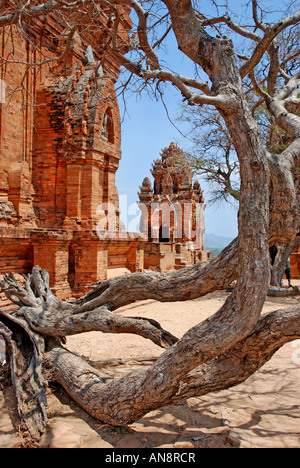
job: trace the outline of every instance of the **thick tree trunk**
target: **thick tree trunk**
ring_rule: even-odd
[[[62,385],[69,395],[93,417],[112,425],[119,425],[130,424],[151,410],[195,396],[201,396],[211,392],[219,391],[239,384],[248,378],[269,360],[278,349],[285,344],[300,337],[300,305],[283,310],[279,310],[261,318],[254,330],[245,338],[224,353],[187,373],[180,376],[174,386],[172,393],[165,392],[149,405],[149,397],[154,389],[161,386],[164,377],[163,368],[161,374],[157,373],[153,375],[152,368],[140,370],[116,381],[105,374],[96,370],[77,356],[55,343],[45,355],[45,365],[51,369],[55,369],[55,379]],[[168,361],[175,373],[178,368],[178,364],[175,358],[170,357]]]
[[[276,254],[274,258],[272,267],[271,272],[271,285],[278,287],[280,287],[283,278],[287,263],[288,259],[297,246],[300,244],[300,236],[297,236],[294,241],[288,244],[278,244],[274,247],[276,247]]]
[[[299,337],[299,306],[259,318],[270,285],[270,267],[269,244],[291,242],[299,231],[299,207],[292,173],[299,162],[299,118],[290,118],[282,102],[277,105],[270,99],[268,104],[275,117],[292,132],[295,138],[289,148],[278,157],[267,153],[263,146],[260,131],[247,104],[231,40],[224,38],[212,38],[203,29],[190,0],[163,0],[169,11],[179,48],[206,72],[212,84],[211,90],[207,84],[199,87],[208,94],[202,98],[187,90],[186,79],[159,69],[155,54],[147,42],[142,24],[147,16],[137,1],[119,0],[117,4],[129,4],[135,8],[140,20],[139,32],[150,66],[146,71],[124,59],[134,72],[145,78],[166,79],[177,85],[192,105],[196,102],[214,104],[223,116],[233,141],[239,159],[241,182],[239,221],[239,237],[216,259],[209,263],[162,275],[152,272],[139,273],[99,283],[85,296],[74,303],[60,301],[50,291],[48,274],[36,267],[23,286],[19,285],[12,275],[7,275],[1,285],[4,292],[19,308],[11,317],[0,310],[0,332],[10,349],[12,376],[19,398],[20,415],[33,436],[37,438],[46,420],[44,408],[44,384],[40,371],[40,366],[44,340],[47,347],[45,363],[55,373],[55,377],[78,403],[95,418],[113,425],[128,424],[152,410],[188,397],[226,388],[242,381],[258,369],[282,344]],[[96,370],[61,346],[61,339],[68,335],[97,329],[106,333],[136,333],[167,349],[149,368],[137,371],[118,379],[113,379],[103,371]],[[195,298],[230,285],[236,279],[236,284],[230,296],[216,314],[191,329],[180,340],[164,330],[156,321],[132,317],[125,318],[113,313],[120,307],[144,299],[163,301],[185,300]],[[31,422],[29,401],[33,401],[35,409],[33,428]],[[262,40],[255,59],[264,45]],[[111,52],[121,57],[116,48]]]
[[[215,337],[215,348],[210,343],[212,332],[223,336],[228,329],[227,322],[216,320],[216,316],[191,329],[177,344],[175,338],[168,335],[168,342],[153,341],[162,346],[172,346],[165,352],[149,368],[137,371],[119,379],[113,379],[103,370],[97,370],[64,348],[54,339],[47,338],[47,348],[44,357],[45,367],[51,369],[52,378],[56,379],[76,402],[95,418],[113,425],[129,424],[151,410],[188,397],[205,394],[235,385],[246,379],[270,358],[277,349],[287,342],[300,337],[300,306],[282,311],[278,311],[260,319],[254,330],[231,346],[226,350],[218,352],[219,338]],[[39,323],[38,327],[43,336],[60,336],[79,332],[86,329],[80,325],[82,313],[73,314],[66,303],[53,299],[51,304],[56,303],[56,308],[46,308],[47,321],[42,321],[38,307],[22,307],[13,315],[0,311],[2,326],[0,332],[9,347],[12,358],[12,374],[19,397],[19,407],[21,418],[35,440],[46,424],[44,383],[40,373],[40,362],[43,349],[43,339],[29,328],[24,316],[29,317],[28,309],[32,309],[30,324]],[[17,294],[21,296],[23,301],[34,303],[35,296],[37,304],[48,288],[44,282],[47,276],[36,267],[34,273],[35,283],[30,277],[25,288],[15,285],[16,293],[15,302],[20,301]],[[95,319],[95,329],[101,329],[98,323],[103,323],[104,332],[109,324],[98,320],[102,312],[100,308],[84,313],[84,320],[90,323]],[[19,340],[17,349],[23,350],[17,361],[10,330],[13,330],[15,343]],[[33,381],[24,377],[24,370],[31,369],[30,374],[38,376]],[[13,294],[14,280],[10,277],[10,294]],[[202,338],[202,350],[199,349],[198,339]],[[127,333],[133,331],[125,327],[122,331]],[[208,340],[206,350],[204,345],[206,335]],[[29,401],[31,405],[28,409],[24,403]],[[57,316],[63,311],[61,321]],[[22,369],[22,377],[20,381],[20,369]],[[25,289],[28,293],[28,298],[25,297]],[[33,320],[34,310],[37,314]],[[129,278],[123,277],[124,282]],[[37,282],[40,277],[39,288]],[[219,312],[218,317],[223,318]],[[33,288],[29,288],[29,282]]]

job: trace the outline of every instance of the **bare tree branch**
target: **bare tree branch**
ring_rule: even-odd
[[[243,78],[257,65],[265,53],[268,49],[273,40],[286,28],[292,25],[299,23],[300,17],[300,9],[296,13],[278,22],[270,28],[267,29],[264,37],[256,47],[252,56],[247,63],[242,66],[240,70],[241,76]]]
[[[179,402],[187,398],[204,395],[210,392],[223,390],[239,384],[248,378],[270,359],[273,355],[282,345],[300,337],[300,307],[296,306],[288,309],[275,312],[261,318],[254,330],[245,338],[224,353],[186,374],[182,374],[179,367],[178,379],[171,392],[165,392],[161,399],[152,400],[151,409],[156,409],[167,404]],[[130,424],[146,414],[149,410],[146,402],[141,402],[141,390],[147,381],[153,380],[152,389],[161,385],[164,374],[153,374],[151,369],[156,366],[161,358],[148,370],[140,370],[129,375],[127,379],[109,380],[103,376],[99,377],[96,370],[74,355],[56,344],[45,354],[45,362],[51,369],[56,368],[56,379],[65,389],[69,395],[93,417],[109,424],[116,425]],[[90,390],[81,384],[81,377],[84,373],[88,378],[87,382]],[[72,386],[69,377],[70,369],[72,373]],[[122,394],[121,404],[116,404],[120,398]]]

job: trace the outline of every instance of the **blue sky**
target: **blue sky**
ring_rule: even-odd
[[[145,177],[151,177],[150,171],[153,160],[158,158],[162,149],[168,146],[173,141],[183,148],[184,139],[169,121],[164,107],[161,102],[150,101],[146,98],[141,98],[136,101],[136,97],[127,100],[126,104],[128,115],[126,115],[122,125],[122,157],[116,177],[116,184],[121,196],[127,196],[128,207],[138,200],[137,192]],[[235,237],[237,233],[237,212],[229,205],[223,204],[222,206],[208,205],[205,212],[206,233],[213,233],[227,237]],[[164,98],[168,106],[169,115],[178,116],[179,99],[177,93],[169,89]],[[129,223],[136,215],[136,210],[131,205],[131,214],[127,214]],[[209,188],[200,180],[207,201],[209,197],[208,192]],[[124,104],[120,103],[121,110]],[[125,207],[123,203],[123,213]]]
[[[162,102],[151,99],[145,94],[125,94],[126,108],[122,125],[122,158],[116,178],[117,187],[121,196],[127,196],[127,205],[131,207],[132,215],[123,214],[123,219],[127,217],[128,223],[138,211],[132,206],[138,199],[137,193],[143,180],[147,176],[151,178],[150,170],[153,160],[158,158],[162,149],[166,147],[173,141],[184,149],[188,147],[188,142],[169,120],[166,111]],[[205,212],[206,232],[233,238],[237,235],[237,210],[228,204],[224,203],[220,206],[208,204]],[[162,51],[164,60],[172,65],[173,70],[188,76],[193,76],[194,66],[189,60],[178,51],[174,38],[170,36],[168,43],[169,55]],[[165,87],[164,100],[168,110],[168,114],[184,134],[184,125],[176,120],[180,115],[181,94],[170,85]],[[239,18],[233,13],[242,11],[244,2],[229,0],[230,7],[229,14],[238,22]],[[268,11],[275,8],[282,9],[278,5],[283,5],[284,1],[279,3],[278,0],[263,0],[262,3]],[[209,199],[209,187],[200,179],[206,201]],[[124,106],[121,98],[119,101],[121,113],[123,116]],[[277,11],[271,16],[283,15]],[[206,10],[210,8],[206,1]],[[201,79],[208,79],[204,75]]]

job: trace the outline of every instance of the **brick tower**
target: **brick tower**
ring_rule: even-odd
[[[30,272],[33,265],[39,265],[49,271],[52,290],[61,297],[85,291],[94,282],[106,278],[108,268],[121,266],[133,271],[142,270],[142,256],[136,239],[123,238],[101,239],[97,230],[99,221],[105,214],[105,206],[114,207],[116,234],[119,226],[119,197],[115,182],[115,175],[121,156],[121,136],[120,117],[115,88],[119,73],[119,66],[113,56],[105,47],[105,41],[110,32],[114,21],[109,10],[102,10],[97,19],[97,23],[80,28],[68,38],[65,29],[65,23],[55,14],[33,19],[26,24],[26,35],[21,35],[16,26],[2,28],[0,37],[2,54],[1,73],[1,84],[5,83],[6,96],[0,106],[0,274],[9,271],[22,274]],[[122,51],[127,52],[129,41],[128,34],[131,28],[128,8],[124,8],[124,13],[118,25],[118,42]],[[27,66],[26,63],[43,63],[41,66]],[[14,63],[8,61],[13,55]],[[61,60],[50,60],[60,56]]]
[[[193,173],[184,156],[184,152],[173,143],[163,150],[160,158],[154,161],[151,172],[154,179],[153,189],[149,177],[145,178],[138,194],[141,213],[140,231],[147,242],[145,249],[145,267],[165,271],[175,268],[179,268],[209,259],[209,253],[204,248],[204,203],[203,192],[198,181],[193,183]]]

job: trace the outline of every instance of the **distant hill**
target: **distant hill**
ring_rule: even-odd
[[[212,233],[205,233],[204,236],[204,241],[205,249],[209,250],[216,249],[221,249],[221,250],[231,243],[233,239],[234,238],[220,236]]]

